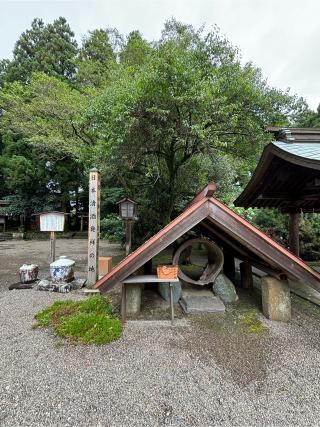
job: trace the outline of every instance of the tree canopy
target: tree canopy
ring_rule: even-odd
[[[0,61],[0,176],[4,182],[0,195],[31,201],[37,197],[37,205],[45,205],[49,196],[76,209],[86,209],[85,204],[79,204],[79,195],[85,194],[88,168],[95,166],[101,169],[103,188],[103,215],[115,212],[116,198],[125,194],[137,199],[140,205],[141,219],[137,226],[138,234],[144,238],[179,212],[201,186],[212,180],[217,182],[220,197],[229,204],[248,180],[264,146],[271,138],[265,130],[267,125],[287,125],[298,119],[304,120],[311,115],[302,99],[268,85],[260,70],[250,63],[243,63],[239,51],[215,28],[209,32],[172,20],[166,22],[160,39],[151,43],[145,40],[138,30],[124,37],[115,29],[95,29],[83,38],[81,46],[77,45],[72,30],[64,18],[59,18],[49,25],[37,18],[17,41],[13,53],[13,59]],[[28,213],[32,213],[34,204],[20,203]]]

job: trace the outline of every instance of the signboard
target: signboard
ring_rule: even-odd
[[[65,218],[65,214],[63,213],[56,212],[52,212],[50,213],[46,213],[40,214],[40,231],[48,231],[53,232],[64,231]]]
[[[100,179],[100,174],[97,169],[93,169],[90,171],[89,182],[89,213],[88,236],[88,285],[90,286],[96,283],[98,279],[98,261],[100,230],[100,192],[101,188]]]

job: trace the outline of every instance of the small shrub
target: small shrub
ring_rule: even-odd
[[[114,314],[110,298],[105,298],[99,295],[91,297],[85,300],[76,302],[71,300],[61,301],[57,301],[47,308],[38,313],[34,318],[38,321],[33,327],[52,327],[56,335],[62,337],[75,344],[93,344],[100,345],[109,343],[120,338],[122,331],[122,325],[120,321]]]

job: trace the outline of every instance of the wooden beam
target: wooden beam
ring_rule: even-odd
[[[236,257],[245,262],[247,262],[251,265],[273,277],[280,279],[284,274],[273,262],[265,263],[260,259],[255,258],[251,253],[245,251],[246,248],[238,244],[229,237],[231,236],[226,236],[219,230],[216,228],[212,222],[211,225],[201,221],[200,228],[203,226],[209,233],[210,237],[227,249],[230,253],[234,253]]]
[[[289,278],[297,279],[307,283],[313,288],[320,291],[320,284],[319,280],[312,272],[312,268],[307,266],[303,267],[299,262],[294,262],[288,255],[272,246],[268,241],[263,239],[259,234],[249,230],[247,226],[240,221],[234,216],[232,216],[225,210],[217,205],[211,204],[210,207],[211,212],[210,219],[213,223],[218,225],[222,229],[235,238],[237,242],[252,251],[268,264],[277,266],[278,270],[282,270]]]
[[[121,282],[132,274],[148,261],[196,225],[208,215],[208,202],[201,204],[196,210],[184,216],[176,226],[171,228],[164,234],[158,237],[160,232],[155,236],[153,237],[154,241],[152,245],[142,250],[143,246],[131,254],[124,260],[119,264],[122,268],[115,272],[107,281],[103,278],[96,283],[95,288],[100,288],[101,292],[105,292],[110,289],[118,283]],[[128,262],[131,255],[132,259]]]
[[[248,289],[253,287],[253,281],[252,270],[252,266],[247,262],[243,262],[241,263],[240,264],[241,284],[241,285],[244,289]]]

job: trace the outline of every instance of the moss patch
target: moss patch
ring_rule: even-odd
[[[258,317],[258,316],[257,312],[253,310],[249,310],[249,311],[242,313],[239,323],[245,327],[246,331],[247,332],[253,334],[262,334],[268,332],[268,330],[263,324]]]
[[[91,344],[102,345],[121,338],[122,326],[120,320],[114,315],[111,299],[97,295],[89,298],[85,300],[76,302],[71,300],[61,301],[57,301],[47,308],[38,313],[34,318],[38,321],[33,327],[52,327],[56,335],[62,337],[75,344]]]

